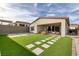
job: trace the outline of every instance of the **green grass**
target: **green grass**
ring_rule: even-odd
[[[57,42],[47,49],[45,49],[39,45],[36,45],[36,46],[41,48],[45,50],[44,51],[41,55],[42,56],[71,56],[72,54],[72,39],[68,37],[61,37],[63,38],[59,38],[61,39],[57,41]],[[51,35],[41,35],[37,34],[39,35],[35,34],[37,35],[24,36],[20,37],[16,37],[12,38],[13,40],[17,42],[23,46],[27,45],[28,44],[33,43],[34,45],[34,42],[39,41],[46,38],[50,36]],[[42,42],[42,44],[43,44],[43,43]],[[35,48],[36,48],[36,47],[35,46]],[[33,47],[33,49],[34,49],[34,48]]]
[[[28,50],[32,51],[32,49],[38,48],[36,47],[42,48],[41,45],[36,45],[34,42],[40,41],[45,39],[46,38],[51,37],[53,35],[45,35],[39,34],[36,34],[32,35],[25,36],[15,37],[10,38],[19,44],[24,47],[29,44],[34,44],[36,46],[31,49]],[[44,43],[46,42],[42,42],[42,44]],[[54,37],[55,36],[53,36],[53,37]],[[28,48],[27,47],[27,49],[28,49]]]
[[[22,55],[26,56],[25,55],[33,56],[36,55],[32,53],[31,50],[27,49],[25,46],[32,43],[34,44],[34,42],[39,41],[51,36],[52,35],[44,35],[36,34],[34,35],[22,36],[18,37],[14,37],[10,38],[6,36],[2,35],[4,36],[0,36],[0,47],[1,55],[10,55],[14,56],[19,55],[24,56]],[[39,47],[45,50],[44,51],[42,54],[39,55],[44,56],[71,56],[72,54],[72,41],[70,37],[63,37],[61,38],[50,47],[47,49],[45,49],[39,45],[35,45],[37,46],[33,48],[33,49],[37,47]]]
[[[36,34],[32,35],[25,36],[15,37],[10,38],[23,46],[25,46],[30,43],[31,43],[42,40],[46,38],[52,36],[50,35],[45,35],[39,34]]]
[[[63,37],[61,38],[54,44],[49,48],[44,51],[41,55],[46,56],[71,56],[72,54],[72,39],[68,37]]]
[[[0,52],[0,57],[1,55],[1,50]]]
[[[32,52],[18,44],[11,39],[5,35],[0,35],[0,50],[1,56],[27,56],[25,55],[29,56],[32,55],[30,56],[34,56],[36,55],[32,53]]]

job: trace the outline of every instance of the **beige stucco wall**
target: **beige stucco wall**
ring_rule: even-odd
[[[64,36],[65,36],[67,28],[66,29],[67,24],[65,19],[40,19],[30,25],[30,27],[34,26],[35,30],[34,31],[30,31],[30,32],[37,33],[38,27],[37,29],[37,25],[42,25],[47,24],[60,23],[61,23],[61,35]]]

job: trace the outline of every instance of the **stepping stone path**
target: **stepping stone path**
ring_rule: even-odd
[[[48,38],[45,39],[48,40],[52,39],[52,37],[48,37]]]
[[[44,51],[44,49],[50,48],[49,47],[51,47],[51,45],[53,45],[57,40],[59,40],[60,36],[59,37],[56,37],[57,38],[49,37],[44,40],[41,40],[33,43],[33,44],[26,45],[27,48],[30,49],[33,53],[35,53],[36,55],[40,55]],[[38,45],[37,47],[36,45]],[[32,47],[33,49],[31,49]],[[39,46],[41,46],[39,47]],[[52,38],[53,38],[53,39]],[[33,47],[34,47],[34,48]]]
[[[44,45],[40,45],[45,48],[49,48],[51,46],[47,44],[42,44]]]
[[[39,42],[36,42],[34,43],[38,45],[42,43],[42,42],[37,41]]]
[[[57,38],[56,40],[58,40]]]
[[[51,44],[55,44],[53,42],[49,41],[46,43],[53,45]]]
[[[33,52],[37,55],[41,54],[44,50],[40,48],[36,47],[38,48],[36,48],[33,50],[31,51]]]
[[[56,41],[54,39],[50,41]]]
[[[52,42],[56,42],[56,40],[51,40]]]
[[[28,44],[30,45],[26,45],[26,47],[31,49],[32,48],[36,46],[32,44]]]
[[[46,40],[41,40],[42,42],[46,42]]]

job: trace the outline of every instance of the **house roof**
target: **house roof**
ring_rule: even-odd
[[[0,19],[1,22],[5,22],[12,23],[12,21],[6,20],[4,20]]]
[[[35,22],[40,19],[65,19],[67,21],[68,25],[70,24],[69,21],[69,17],[61,17],[57,16],[55,17],[40,17],[36,19],[36,20],[31,23],[31,24]]]
[[[69,24],[72,26],[78,26],[79,24]]]
[[[29,22],[17,21],[14,23],[19,23],[30,24]]]
[[[79,24],[70,24],[70,27],[74,27],[78,28],[79,26]]]

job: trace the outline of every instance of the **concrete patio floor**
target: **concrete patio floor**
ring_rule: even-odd
[[[75,36],[71,36],[72,40],[72,56],[79,56],[79,37]]]

